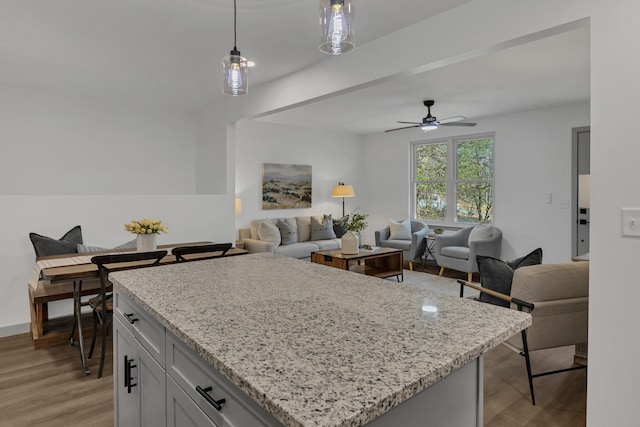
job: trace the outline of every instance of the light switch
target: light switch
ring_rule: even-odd
[[[640,237],[640,208],[622,208],[622,236],[636,236]]]

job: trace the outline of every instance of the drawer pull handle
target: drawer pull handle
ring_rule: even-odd
[[[140,319],[137,318],[134,318],[135,313],[124,313],[125,318],[126,317],[130,324],[133,324]]]
[[[137,384],[132,384],[131,369],[137,367],[137,365],[132,365],[133,359],[128,359],[127,355],[125,355],[124,358],[124,385],[126,389],[127,387],[127,393],[131,394],[131,388],[137,386]]]
[[[222,410],[222,404],[225,403],[225,399],[223,398],[216,401],[207,393],[211,391],[212,391],[212,387],[202,388],[200,386],[196,386],[196,391],[209,403],[217,410],[220,411]]]

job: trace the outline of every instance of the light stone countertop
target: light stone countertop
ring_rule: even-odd
[[[254,254],[112,273],[110,277],[118,290],[128,295],[253,399],[286,426],[360,426],[374,419],[461,367],[531,324],[530,314],[423,290],[391,280],[378,279],[317,264],[271,254]]]

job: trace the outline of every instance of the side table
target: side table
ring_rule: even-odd
[[[235,247],[239,249],[244,249],[245,247],[245,241],[243,240],[237,240],[235,243]]]
[[[436,235],[425,235],[426,248],[423,261],[423,266],[425,266],[429,261],[433,261],[436,266],[437,262],[435,256],[435,252]]]

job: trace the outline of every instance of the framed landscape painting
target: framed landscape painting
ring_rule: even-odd
[[[292,165],[286,164],[264,163],[263,168],[262,197],[262,210],[279,209],[289,209],[310,208],[312,205],[312,180],[311,165]]]

